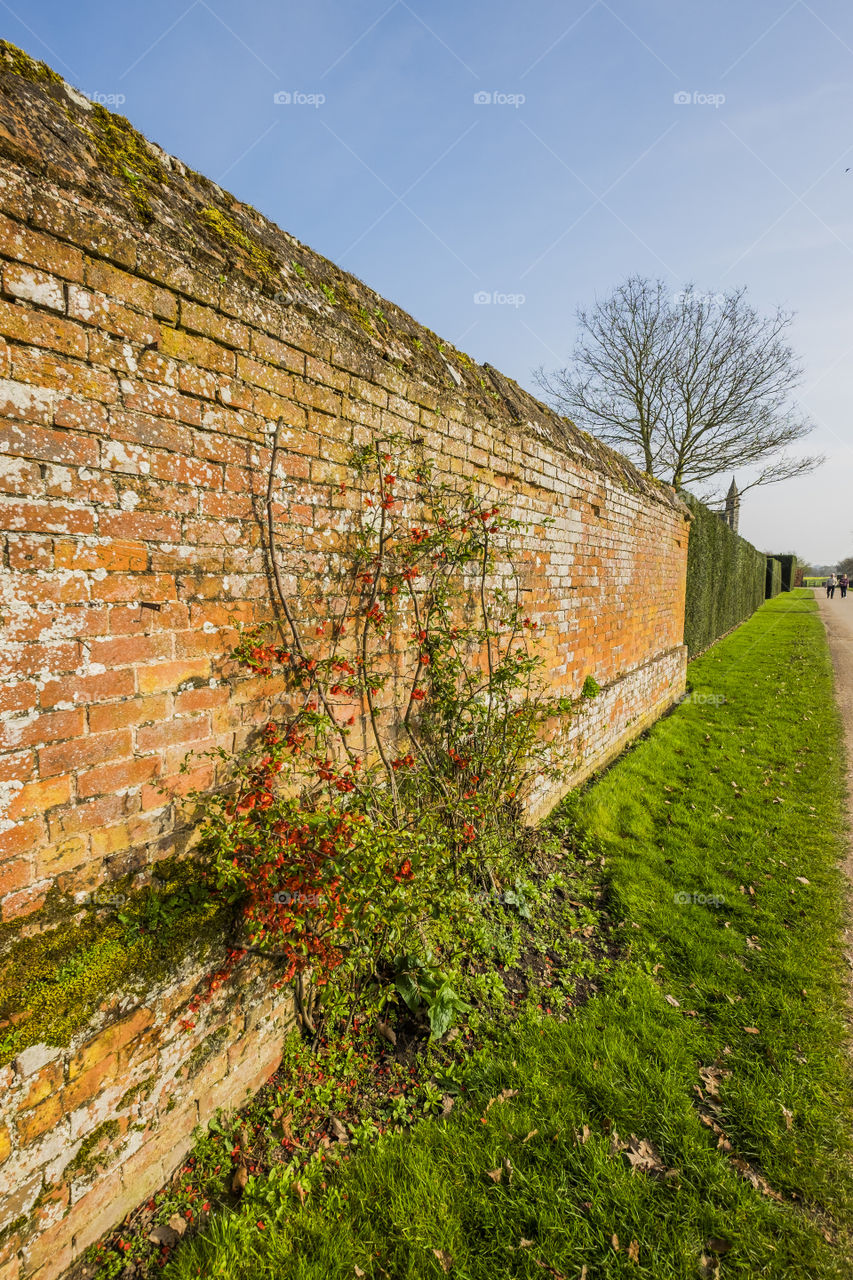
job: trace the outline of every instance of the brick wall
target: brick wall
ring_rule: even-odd
[[[603,690],[573,718],[566,737],[575,781],[599,766],[672,703],[684,687],[683,625],[688,518],[673,494],[549,411],[488,366],[481,367],[286,234],[29,63],[13,74],[0,48],[0,279],[0,620],[0,905],[4,922],[29,930],[87,901],[97,887],[186,849],[191,831],[174,796],[216,784],[213,764],[200,756],[187,776],[179,772],[188,751],[240,747],[266,715],[264,686],[238,677],[228,657],[239,627],[271,616],[263,521],[272,423],[287,424],[275,487],[275,518],[295,581],[323,571],[324,556],[352,522],[350,449],[389,432],[420,438],[443,474],[471,481],[532,524],[520,548],[525,607],[545,628],[546,668],[554,693],[576,698],[589,674]],[[46,1196],[65,1159],[137,1067],[101,1040],[110,1065],[95,1109],[75,1096],[75,1065],[95,1027],[66,1048],[57,1046],[7,1068],[9,1141],[0,1143],[0,1173]],[[36,1228],[50,1226],[49,1247],[5,1255],[30,1273],[91,1236],[66,1185]],[[105,1227],[150,1180],[142,1147],[99,1191],[97,1223]],[[146,1032],[164,1045],[152,1072],[162,1083],[177,1053],[158,997]],[[47,1137],[34,1133],[29,1100],[45,1089],[64,1119]],[[266,1070],[275,1058],[276,1025],[251,1050]],[[143,1115],[157,1152],[151,1167],[164,1171],[156,1111]],[[533,814],[544,812],[556,797],[543,789],[533,797]],[[151,176],[127,182],[144,152]],[[0,1213],[0,1229],[16,1217],[17,1200]],[[199,1099],[189,1091],[187,1116],[198,1115]],[[118,1165],[132,1148],[110,1146]]]

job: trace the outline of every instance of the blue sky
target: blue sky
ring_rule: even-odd
[[[690,281],[709,294],[745,283],[759,309],[782,305],[798,313],[792,338],[807,368],[800,403],[819,426],[804,450],[826,452],[829,461],[815,476],[746,495],[741,531],[761,548],[796,551],[818,562],[853,553],[853,358],[853,11],[848,0],[643,0],[538,0],[526,6],[499,0],[317,0],[306,6],[263,0],[76,0],[0,0],[1,34],[52,65],[88,95],[124,95],[120,109],[145,134],[359,277],[463,349],[532,387],[531,370],[563,363],[573,344],[574,312],[633,272],[660,277],[676,291]]]

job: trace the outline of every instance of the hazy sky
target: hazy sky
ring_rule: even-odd
[[[746,495],[740,530],[762,549],[792,550],[821,563],[853,553],[851,402],[853,398],[853,9],[848,0],[576,0],[511,4],[504,0],[319,0],[297,5],[274,0],[75,0],[0,0],[3,35],[53,66],[88,95],[124,96],[117,108],[146,134],[363,280],[463,349],[532,387],[531,370],[563,364],[573,344],[575,311],[634,271],[712,294],[743,283],[761,310],[780,304],[797,312],[793,340],[806,365],[801,404],[818,425],[803,451],[827,453],[827,464],[814,476]]]

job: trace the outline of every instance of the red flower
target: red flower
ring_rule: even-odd
[[[411,698],[416,701],[420,701],[424,699],[426,695],[425,691],[419,688],[412,689]]]

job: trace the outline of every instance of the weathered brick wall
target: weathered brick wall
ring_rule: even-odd
[[[43,1280],[59,1275],[95,1241],[166,1182],[185,1155],[197,1125],[205,1125],[218,1108],[240,1107],[269,1077],[280,1063],[283,1038],[292,1016],[290,998],[269,988],[268,963],[243,961],[233,979],[202,1006],[194,1026],[181,1016],[199,984],[199,957],[191,955],[169,981],[153,986],[143,997],[118,996],[70,1046],[33,1045],[0,1070],[0,1182],[0,1276],[5,1280],[37,1274]]]
[[[349,526],[356,500],[347,463],[351,448],[392,432],[419,438],[444,475],[468,479],[532,524],[520,547],[526,610],[544,626],[546,668],[554,693],[576,698],[588,674],[602,686],[598,698],[584,702],[568,731],[575,780],[602,764],[674,701],[684,687],[683,613],[688,523],[673,494],[549,411],[488,367],[479,367],[375,294],[46,74],[19,60],[0,75],[0,266],[0,533],[4,565],[0,585],[0,899],[3,922],[28,931],[88,900],[96,887],[187,849],[188,827],[171,795],[216,784],[213,763],[199,758],[188,776],[178,772],[188,751],[239,747],[266,714],[263,683],[238,678],[228,656],[241,625],[270,617],[270,596],[262,526],[273,422],[288,425],[275,486],[277,527],[307,574],[321,570],[331,542]],[[30,1212],[24,1234],[1,1256],[45,1275],[92,1233],[75,1204],[96,1193],[101,1227],[149,1187],[170,1161],[157,1129],[162,1086],[194,1041],[170,1039],[172,996],[157,995],[136,1056],[106,1037],[91,1060],[93,1096],[82,1098],[77,1065],[97,1027],[66,1048],[34,1052],[6,1069],[8,1130],[0,1130],[0,1174],[43,1199],[34,1215],[13,1198],[0,1212],[0,1228]],[[135,1153],[124,1131],[106,1143],[122,1174],[76,1192],[61,1172],[154,1051],[152,1110],[138,1113],[151,1142]],[[274,1062],[279,1028],[273,1023],[251,1043],[260,1071]],[[238,1070],[222,1087],[229,1101],[245,1082]],[[51,1245],[30,1247],[34,1232],[47,1224]],[[206,1104],[189,1086],[186,1116]],[[546,810],[555,793],[535,794],[533,812]],[[234,1054],[242,1054],[239,1024],[228,1033]],[[56,1112],[56,1129],[38,1129]]]

